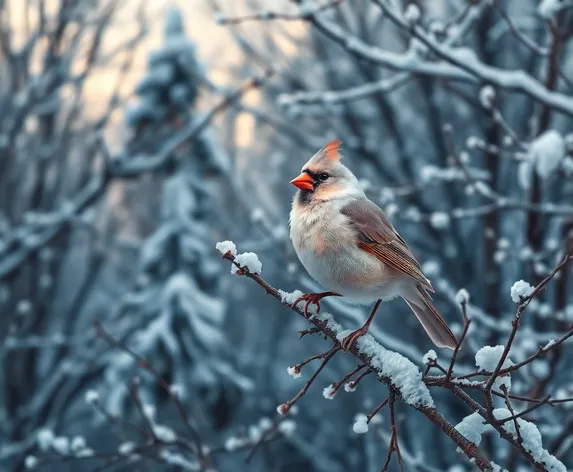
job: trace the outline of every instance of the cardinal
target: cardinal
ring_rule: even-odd
[[[315,304],[320,311],[320,300],[329,296],[342,296],[346,302],[354,304],[375,304],[364,326],[348,335],[342,342],[343,348],[347,350],[362,336],[366,334],[382,301],[400,297],[404,299],[434,344],[440,347],[455,349],[458,341],[434,305],[430,293],[434,291],[430,282],[425,276],[405,241],[398,233],[384,212],[373,202],[367,198],[354,174],[340,162],[340,140],[334,140],[318,151],[303,167],[300,175],[290,182],[299,189],[294,196],[290,218],[290,236],[298,257],[309,274],[328,291],[303,295],[295,303],[306,302],[304,307],[306,315],[310,304]]]

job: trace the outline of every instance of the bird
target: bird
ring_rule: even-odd
[[[431,340],[438,347],[455,349],[458,343],[456,338],[434,305],[430,293],[434,292],[431,282],[423,273],[420,266],[405,241],[398,233],[382,209],[367,197],[361,187],[357,178],[348,167],[341,163],[341,140],[333,140],[315,153],[291,182],[298,189],[293,199],[289,220],[291,240],[298,258],[308,273],[327,291],[302,295],[294,302],[294,306],[304,301],[304,313],[308,317],[308,309],[313,303],[320,312],[320,299],[333,296],[341,296],[343,301],[355,305],[366,305],[374,303],[370,316],[361,328],[352,332],[343,339],[342,346],[347,351],[367,332],[381,303],[399,297],[405,300]]]

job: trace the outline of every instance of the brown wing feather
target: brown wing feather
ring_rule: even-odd
[[[389,266],[411,277],[420,283],[424,288],[434,292],[430,282],[423,274],[419,264],[414,257],[403,238],[398,234],[389,220],[380,208],[369,200],[365,199],[349,203],[340,211],[348,217],[359,233],[358,247],[373,255]]]

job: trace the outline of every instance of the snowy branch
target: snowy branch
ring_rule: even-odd
[[[100,139],[99,143],[105,158],[105,168],[102,174],[94,177],[78,194],[75,199],[65,204],[59,211],[52,214],[53,223],[38,231],[33,228],[21,228],[20,232],[22,236],[13,240],[0,251],[0,279],[6,278],[33,254],[59,235],[73,216],[79,216],[102,196],[112,181],[119,179],[132,178],[146,172],[150,172],[160,169],[176,148],[183,143],[188,143],[203,132],[215,116],[231,106],[249,91],[262,85],[273,74],[271,72],[248,80],[234,92],[223,99],[208,112],[196,121],[191,122],[188,126],[171,138],[163,147],[161,151],[152,156],[136,156],[125,161],[112,157],[107,150],[107,145]]]
[[[541,471],[560,470],[563,464],[541,447],[541,439],[533,439],[529,436],[524,440],[522,429],[529,431],[535,427],[520,418],[549,402],[549,398],[543,399],[527,411],[516,414],[510,402],[509,385],[509,373],[517,370],[560,345],[573,335],[573,328],[559,340],[550,343],[529,359],[515,366],[507,357],[519,326],[519,319],[530,301],[572,260],[573,256],[567,256],[548,276],[522,298],[507,344],[496,348],[485,347],[476,354],[476,363],[481,370],[472,375],[483,375],[490,376],[486,383],[463,383],[468,376],[458,377],[453,374],[455,361],[470,324],[465,310],[469,296],[465,293],[459,296],[465,321],[464,333],[453,354],[449,368],[445,370],[433,357],[429,365],[440,370],[445,375],[438,377],[424,376],[404,358],[381,347],[369,334],[359,340],[357,346],[351,347],[350,352],[363,363],[340,382],[327,387],[324,392],[325,398],[333,398],[340,385],[364,367],[369,368],[365,373],[373,372],[379,380],[388,386],[390,393],[390,406],[392,419],[394,396],[420,412],[452,439],[465,454],[476,463],[481,470],[494,470],[491,464],[476,447],[475,441],[460,434],[464,429],[457,430],[443,418],[436,408],[426,386],[437,386],[448,389],[457,397],[470,406],[483,421],[492,426],[503,438],[514,446],[536,469]],[[308,380],[300,392],[291,400],[279,406],[279,413],[287,413],[295,402],[301,398],[315,381],[320,372],[336,353],[343,349],[341,342],[347,334],[331,315],[310,310],[306,305],[302,310],[293,304],[300,298],[300,292],[288,294],[272,287],[259,275],[262,265],[252,256],[238,255],[235,246],[227,242],[217,246],[224,258],[232,262],[237,274],[245,276],[253,280],[272,296],[288,306],[311,323],[315,329],[333,341],[334,345],[329,351],[312,357],[290,368],[288,372],[297,377],[302,367],[316,359],[322,359],[321,365]],[[502,391],[498,395],[504,398],[510,413],[499,419],[499,410],[494,409],[491,395],[493,386]],[[392,420],[392,437],[384,470],[387,469],[392,453],[396,452],[400,465],[401,459],[394,420]],[[484,395],[486,407],[482,406],[462,390],[464,386],[474,388],[478,386]],[[383,402],[365,421],[369,422],[387,402]],[[403,366],[398,370],[394,367],[395,363]],[[507,427],[512,420],[513,429]]]
[[[421,380],[415,380],[419,371],[404,358],[396,354],[386,351],[367,335],[367,343],[359,341],[357,346],[351,347],[349,352],[356,357],[375,373],[378,379],[387,385],[392,394],[420,412],[452,439],[460,449],[484,471],[493,471],[490,462],[482,454],[477,447],[457,431],[438,411],[433,405],[433,401]],[[306,319],[331,340],[341,349],[341,326],[332,320],[331,315],[322,313],[319,317],[313,315],[306,317],[303,310],[289,305],[291,309]],[[237,268],[240,274],[252,279],[264,289],[270,295],[284,303],[284,298],[278,290],[270,285],[258,274],[250,271],[236,262],[236,257],[229,251],[224,254],[224,258],[232,262]],[[391,362],[407,363],[411,365],[413,378],[406,378],[402,380],[388,373],[395,369]],[[370,350],[364,349],[366,343]],[[400,366],[396,372],[403,370]],[[406,380],[407,384],[401,383]],[[327,361],[331,358],[327,357]]]

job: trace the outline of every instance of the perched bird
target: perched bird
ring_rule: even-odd
[[[305,301],[305,314],[310,304],[315,304],[320,311],[319,301],[326,296],[343,296],[345,301],[355,304],[376,304],[363,327],[353,332],[343,340],[343,347],[348,350],[356,340],[367,332],[381,302],[399,297],[405,300],[431,339],[437,346],[455,349],[457,340],[433,304],[429,293],[434,291],[430,282],[423,274],[419,265],[404,240],[397,232],[382,210],[365,195],[353,173],[340,162],[340,141],[335,140],[323,147],[303,166],[301,174],[290,182],[299,189],[294,198],[290,215],[290,236],[299,259],[310,275],[325,288],[327,292],[305,294],[294,303]]]

